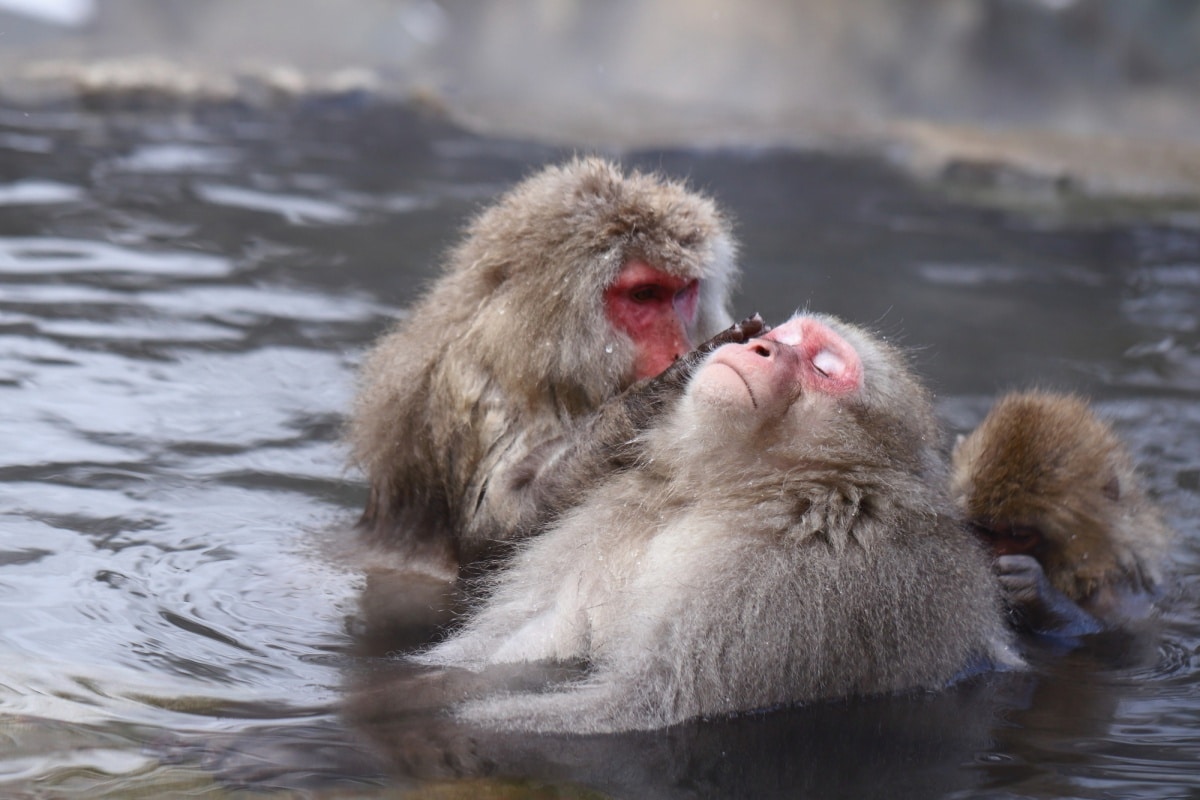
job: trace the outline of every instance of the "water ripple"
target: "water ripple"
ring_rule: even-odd
[[[26,180],[8,184],[0,184],[0,206],[54,204],[77,202],[83,200],[86,196],[84,191],[79,187],[51,181],[35,180]]]
[[[203,278],[228,276],[234,269],[227,258],[199,253],[167,252],[150,253],[124,248],[104,242],[50,237],[0,237],[0,274],[34,275],[118,272]]]
[[[136,172],[174,174],[192,172],[227,172],[240,161],[238,151],[232,148],[215,146],[203,146],[191,144],[155,144],[139,147],[129,154],[113,161],[113,166],[118,169]]]
[[[298,225],[311,224],[348,224],[356,219],[355,213],[348,208],[328,201],[304,196],[258,191],[230,185],[202,184],[195,188],[201,199],[214,204],[239,209],[272,213],[281,216],[289,223]]]

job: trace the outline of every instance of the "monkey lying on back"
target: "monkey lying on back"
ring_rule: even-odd
[[[641,463],[608,479],[549,530],[522,546],[509,566],[493,578],[485,601],[453,636],[417,658],[421,663],[475,669],[516,662],[581,660],[589,665],[586,679],[540,693],[484,694],[457,709],[466,720],[500,727],[546,731],[599,732],[654,728],[696,717],[848,695],[943,686],[966,671],[1013,660],[998,599],[983,548],[962,530],[944,492],[946,473],[928,397],[895,350],[861,330],[829,317],[799,316],[758,339],[722,346],[706,358],[672,408],[641,438]]]
[[[958,443],[953,454],[953,494],[966,519],[994,550],[1005,598],[1022,626],[1040,632],[1080,635],[1123,625],[1146,615],[1151,609],[1150,599],[1162,581],[1162,564],[1172,535],[1156,508],[1147,498],[1137,478],[1131,458],[1109,426],[1097,419],[1086,403],[1076,397],[1028,391],[1003,397],[974,432]]]

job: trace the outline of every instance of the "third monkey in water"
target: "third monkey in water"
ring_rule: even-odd
[[[1172,534],[1143,488],[1129,453],[1108,424],[1100,420],[1083,400],[1069,395],[1032,391],[1010,394],[999,401],[976,430],[957,444],[953,454],[953,493],[964,517],[993,550],[1006,600],[1022,627],[1041,632],[1074,635],[1121,627],[1147,616],[1163,581],[1163,564]]]

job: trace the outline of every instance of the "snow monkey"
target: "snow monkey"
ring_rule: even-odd
[[[947,495],[948,475],[929,398],[898,351],[863,330],[830,317],[801,314],[759,338],[722,346],[708,355],[664,414],[641,435],[639,462],[611,475],[540,535],[521,544],[507,567],[488,577],[481,604],[449,638],[414,658],[422,664],[470,670],[481,675],[519,662],[584,663],[585,676],[538,692],[481,692],[454,708],[456,715],[474,724],[511,729],[590,733],[657,728],[692,718],[844,696],[943,686],[968,671],[1020,660],[1011,651],[1007,626],[985,548],[965,531]]]
[[[1162,566],[1172,534],[1141,487],[1130,455],[1108,425],[1097,418],[1085,401],[1073,396],[1034,391],[1004,396],[975,431],[958,443],[953,454],[953,495],[966,519],[994,551],[1005,599],[1022,626],[1036,631],[1077,635],[1117,627],[1145,616],[1153,609],[1150,600],[1162,582]]]
[[[390,546],[431,573],[453,578],[459,568],[493,556],[496,543],[532,533],[596,474],[597,451],[607,454],[664,404],[656,393],[683,385],[692,362],[685,360],[659,388],[635,393],[598,414],[603,405],[636,383],[654,377],[732,322],[727,309],[736,267],[731,225],[711,200],[663,176],[623,171],[602,159],[584,158],[542,170],[510,190],[468,226],[464,240],[449,253],[443,274],[395,329],[380,340],[364,360],[349,433],[355,460],[367,473],[371,492],[360,523],[373,542]],[[724,338],[741,342],[760,327],[749,320]]]

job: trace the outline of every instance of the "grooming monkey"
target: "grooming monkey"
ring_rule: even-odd
[[[470,223],[463,241],[448,255],[444,272],[406,318],[376,344],[363,363],[350,431],[354,459],[366,472],[371,490],[360,524],[373,542],[388,546],[425,572],[445,579],[495,554],[497,544],[535,531],[595,478],[686,378],[693,361],[685,359],[666,377],[600,409],[634,384],[656,376],[731,322],[727,307],[736,270],[730,225],[711,200],[659,175],[623,173],[612,163],[588,157],[545,169],[517,185]],[[739,342],[760,328],[750,320],[725,338]]]
[[[759,338],[718,348],[700,364],[677,401],[641,435],[639,463],[612,475],[540,535],[523,543],[506,568],[490,577],[484,601],[454,634],[415,659],[421,663],[485,675],[508,664],[585,663],[586,676],[540,692],[482,692],[458,707],[455,714],[472,723],[509,729],[591,733],[657,728],[692,718],[849,695],[943,686],[960,674],[998,663],[1016,663],[996,591],[983,546],[965,534],[946,492],[946,470],[928,397],[898,352],[864,331],[829,317],[799,316]]]
[[[1097,418],[1085,402],[1074,396],[1032,391],[1002,397],[976,430],[956,445],[953,455],[953,495],[966,519],[993,549],[1004,595],[1021,625],[1034,631],[1078,635],[1119,627],[1148,615],[1162,580],[1162,566],[1172,534],[1141,486],[1130,455],[1109,426]]]

